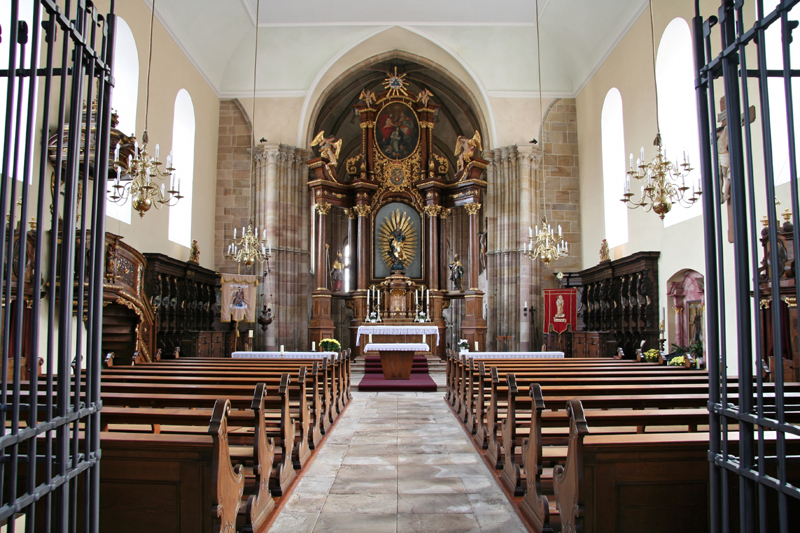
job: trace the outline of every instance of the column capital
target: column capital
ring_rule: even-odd
[[[354,209],[348,208],[344,208],[344,212],[348,219],[352,220],[356,218],[357,217],[356,213]]]
[[[323,201],[315,204],[315,208],[320,215],[327,215],[332,207],[331,204]]]
[[[441,212],[442,208],[441,206],[437,205],[428,205],[423,208],[423,209],[425,213],[428,217],[433,218],[437,216]]]
[[[371,210],[371,206],[367,205],[358,205],[351,208],[354,210],[358,217],[366,217],[370,214]]]
[[[470,215],[474,215],[478,214],[481,208],[481,204],[480,203],[476,203],[472,202],[474,203],[465,204],[464,207],[468,214]]]
[[[446,208],[442,207],[439,213],[439,217],[443,220],[446,220],[452,212],[451,208]]]

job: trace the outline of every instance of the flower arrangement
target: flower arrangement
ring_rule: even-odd
[[[644,355],[645,355],[645,360],[648,362],[657,362],[659,359],[660,354],[658,350],[654,348],[654,349],[647,350]]]
[[[469,344],[467,340],[465,339],[460,339],[457,345],[459,349],[459,351],[468,351],[469,349]]]
[[[325,338],[320,341],[320,347],[325,351],[330,351],[337,352],[341,350],[341,344],[337,340],[330,338]]]
[[[425,312],[420,310],[417,314],[416,321],[421,323],[427,321],[427,316]]]
[[[368,322],[374,323],[377,322],[377,312],[375,311],[373,311],[369,313]]]
[[[686,361],[686,359],[684,355],[680,355],[671,359],[668,364],[670,366],[684,366]]]

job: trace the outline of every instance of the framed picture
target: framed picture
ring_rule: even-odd
[[[396,102],[383,107],[378,114],[376,121],[375,130],[376,143],[381,153],[386,157],[393,160],[401,160],[407,158],[415,152],[419,142],[419,124],[415,113],[407,104]]]
[[[685,344],[690,345],[698,342],[703,343],[704,339],[703,323],[704,319],[704,306],[702,302],[698,301],[694,301],[690,302],[686,302],[688,327],[688,338]]]

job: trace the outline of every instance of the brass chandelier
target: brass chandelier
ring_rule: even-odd
[[[562,229],[560,225],[557,226],[558,238],[548,222],[547,224],[546,216],[542,221],[543,226],[541,230],[536,225],[535,232],[529,227],[529,242],[523,244],[523,255],[532,260],[540,258],[546,267],[552,262],[568,256],[568,243],[562,238]]]
[[[543,225],[541,230],[536,226],[535,231],[529,227],[529,243],[523,243],[522,254],[532,261],[540,258],[546,267],[552,262],[568,255],[568,243],[563,239],[561,226],[557,225],[558,238],[545,217],[541,220]],[[539,90],[540,122],[544,135],[544,123],[542,105],[541,58],[539,33],[539,9],[538,0],[536,0],[536,25],[537,43]]]
[[[634,167],[633,154],[630,154],[630,162],[623,189],[623,196],[621,200],[630,209],[644,208],[645,211],[653,211],[659,215],[662,220],[675,204],[685,207],[690,207],[698,201],[702,193],[701,188],[693,185],[691,197],[687,196],[690,188],[686,184],[686,177],[693,170],[684,151],[682,163],[670,161],[662,144],[658,112],[658,88],[656,76],[656,64],[652,0],[649,3],[651,30],[651,43],[655,93],[657,134],[654,141],[657,150],[655,158],[648,164],[645,160],[644,146],[641,150],[641,156]],[[634,194],[631,190],[631,177],[641,181],[640,200],[633,200]]]
[[[130,199],[132,206],[142,218],[151,207],[174,206],[183,197],[180,193],[180,179],[175,177],[175,169],[172,165],[173,159],[171,150],[166,161],[166,166],[162,171],[159,159],[159,144],[156,145],[154,157],[150,156],[147,145],[149,141],[147,131],[149,108],[149,94],[152,57],[153,23],[155,7],[155,0],[153,0],[150,29],[149,54],[146,93],[145,125],[142,135],[142,146],[135,142],[133,154],[128,156],[127,161],[120,161],[119,157],[121,145],[118,143],[115,150],[114,159],[116,177],[108,193],[108,198],[116,204],[123,205]],[[159,185],[157,181],[167,180],[169,187],[163,182]]]
[[[263,229],[263,236],[259,239],[259,231],[257,227],[253,229],[252,223],[254,198],[253,189],[253,153],[250,158],[250,187],[251,193],[250,216],[250,223],[246,228],[242,227],[241,237],[237,237],[237,231],[235,227],[233,237],[227,248],[225,255],[226,259],[237,262],[241,266],[252,267],[255,262],[268,262],[271,256],[271,246],[267,244],[267,229]],[[251,145],[255,148],[255,108],[258,44],[260,0],[257,0],[254,60],[254,72],[253,92]]]

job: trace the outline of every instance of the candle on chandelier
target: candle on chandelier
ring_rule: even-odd
[[[159,144],[156,144],[155,151],[155,158],[157,162],[159,158],[160,148]]]
[[[263,229],[263,235],[262,240],[266,241],[267,234],[267,230],[265,229]]]
[[[135,141],[134,146],[134,154],[138,159],[139,153],[138,141]]]
[[[114,158],[115,162],[119,161],[120,147],[120,143],[119,141],[116,145],[114,154],[115,156]]]
[[[629,168],[632,172],[633,170],[633,153],[630,153],[629,164]]]
[[[529,227],[529,238],[532,238],[533,234],[533,232],[532,228]]]
[[[535,228],[535,233],[537,236],[538,237],[539,232],[538,225],[536,225]]]
[[[562,230],[561,225],[558,225],[558,233],[560,237],[562,234]]]
[[[233,236],[235,240],[237,236],[237,228],[234,228],[234,234]]]
[[[640,151],[641,161],[644,161],[645,159],[644,147],[642,146]]]

